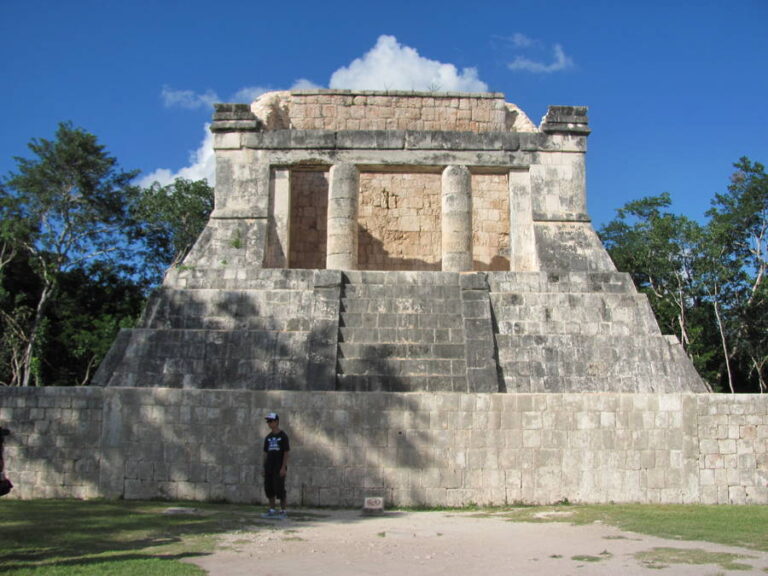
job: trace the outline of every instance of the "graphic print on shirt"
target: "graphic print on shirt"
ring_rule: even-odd
[[[281,451],[281,444],[282,436],[267,436],[267,452],[277,451]]]

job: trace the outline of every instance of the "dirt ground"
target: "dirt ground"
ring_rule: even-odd
[[[387,575],[407,576],[538,575],[679,575],[712,576],[728,574],[766,574],[768,570],[768,553],[707,543],[670,540],[626,532],[600,523],[576,527],[565,522],[539,523],[510,522],[502,517],[468,512],[385,512],[379,515],[363,515],[360,511],[340,510],[300,510],[285,520],[264,520],[247,529],[225,534],[214,554],[190,560],[214,576],[273,576],[329,574],[336,576]]]

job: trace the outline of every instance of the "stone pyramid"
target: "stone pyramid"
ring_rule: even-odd
[[[590,223],[586,208],[585,153],[589,131],[586,107],[551,106],[538,128],[500,93],[437,93],[318,90],[268,93],[251,104],[217,104],[211,129],[215,137],[216,165],[215,209],[205,230],[182,265],[168,271],[162,286],[152,297],[137,328],[122,331],[95,376],[96,385],[261,390],[521,392],[704,392],[708,390],[674,336],[662,336],[645,297],[637,292],[627,274],[617,272]]]

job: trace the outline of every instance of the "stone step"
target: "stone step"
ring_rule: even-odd
[[[395,343],[430,344],[441,343],[464,344],[464,328],[439,328],[373,327],[339,327],[339,342],[356,343],[370,343],[375,342],[380,344]]]
[[[460,300],[453,298],[448,300],[428,297],[414,298],[394,298],[390,297],[372,298],[355,298],[343,297],[340,304],[342,314],[347,313],[377,313],[400,314],[407,313],[430,314],[455,314],[457,310],[457,304]]]
[[[388,328],[411,329],[463,329],[463,320],[460,314],[403,314],[345,313],[340,315],[339,326],[345,328]]]
[[[342,299],[408,299],[447,300],[460,299],[461,293],[459,285],[416,285],[408,284],[402,285],[380,284],[345,284],[342,293]]]
[[[386,357],[376,357],[374,358],[357,358],[353,359],[339,358],[337,362],[338,374],[353,375],[385,375],[395,377],[409,376],[452,375],[458,376],[466,374],[466,363],[464,359],[441,359],[413,358],[409,359]]]
[[[342,275],[347,286],[377,285],[395,286],[401,288],[407,286],[459,286],[460,275],[456,273],[431,271],[344,271]]]
[[[339,358],[350,359],[366,359],[393,358],[408,359],[417,358],[440,359],[465,359],[465,348],[463,344],[439,343],[435,344],[413,343],[386,343],[374,342],[364,343],[338,343]]]
[[[337,391],[382,392],[423,392],[427,391],[442,392],[467,392],[466,376],[426,376],[422,377],[402,376],[396,377],[384,375],[352,375],[338,374],[337,379]]]

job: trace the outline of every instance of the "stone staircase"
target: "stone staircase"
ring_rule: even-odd
[[[355,272],[343,272],[340,313],[336,387],[340,391],[467,391],[464,323],[459,274],[435,272]]]

